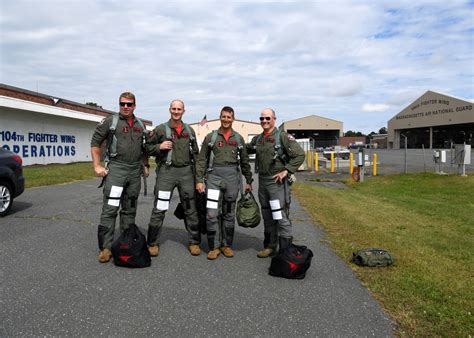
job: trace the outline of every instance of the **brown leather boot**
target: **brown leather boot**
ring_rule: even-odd
[[[150,255],[150,256],[154,257],[158,256],[159,252],[159,247],[156,245],[151,245],[153,246],[149,246],[148,248]]]
[[[216,249],[209,251],[209,252],[207,256],[207,259],[211,260],[215,260],[220,254],[222,252],[218,249]]]
[[[274,249],[270,248],[266,248],[262,250],[257,252],[257,257],[262,258],[266,258],[272,256],[274,252]]]
[[[99,254],[98,259],[100,263],[105,263],[109,262],[112,256],[112,254],[110,250],[108,249],[103,249]]]
[[[193,244],[189,245],[189,250],[191,254],[191,255],[195,256],[200,255],[201,251],[200,247],[198,247],[200,246],[196,244]]]
[[[229,258],[234,257],[234,253],[232,249],[230,247],[226,246],[221,248],[220,249],[224,256]]]

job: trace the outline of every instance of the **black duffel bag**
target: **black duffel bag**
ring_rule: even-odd
[[[128,228],[122,232],[122,233],[112,245],[111,249],[115,265],[124,267],[135,268],[141,268],[151,266],[151,258],[148,249],[145,236],[139,229],[136,224],[130,224]]]
[[[206,209],[207,198],[205,193],[196,192],[195,196],[196,202],[196,210],[198,215],[199,225],[199,230],[202,235],[207,234],[207,207]],[[175,209],[174,214],[177,218],[186,222],[185,217],[185,211],[183,206],[180,201]]]
[[[269,275],[277,277],[281,277],[291,279],[305,279],[306,271],[310,268],[313,252],[305,246],[290,244],[284,250],[274,257],[273,256],[269,270]]]

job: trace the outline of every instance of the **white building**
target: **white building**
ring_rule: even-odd
[[[11,150],[22,157],[24,165],[91,161],[90,148],[90,142],[97,123],[114,112],[38,93],[15,87],[0,84],[0,147]],[[146,126],[151,126],[151,122],[143,120]]]

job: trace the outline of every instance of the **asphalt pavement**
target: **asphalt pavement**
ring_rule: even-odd
[[[101,264],[97,261],[97,228],[102,202],[101,189],[97,189],[99,178],[68,184],[28,189],[16,200],[10,215],[0,219],[0,251],[3,262],[0,269],[0,336],[150,336],[242,336],[295,337],[299,336],[328,337],[393,336],[394,324],[367,290],[354,275],[347,263],[333,253],[320,226],[314,223],[293,197],[291,211],[295,243],[308,246],[314,253],[312,265],[304,280],[289,280],[268,276],[270,259],[258,259],[255,254],[262,248],[263,224],[253,229],[244,229],[237,226],[234,244],[235,258],[226,258],[221,255],[216,261],[206,260],[207,242],[204,238],[201,246],[205,251],[198,257],[191,256],[187,249],[188,236],[183,223],[168,211],[163,230],[159,256],[153,259],[151,267],[142,269],[117,268],[113,263]],[[154,178],[150,177],[148,186],[149,196],[139,198],[137,223],[145,234],[152,207]],[[171,211],[177,204],[177,191],[175,191]]]

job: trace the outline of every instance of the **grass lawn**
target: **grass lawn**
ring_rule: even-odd
[[[352,252],[365,247],[379,247],[389,250],[397,258],[394,266],[386,268],[365,268],[349,264],[365,286],[369,289],[398,324],[398,334],[404,336],[435,336],[466,337],[474,334],[474,220],[474,176],[441,176],[433,174],[410,174],[372,178],[363,183],[346,182],[350,189],[337,189],[305,184],[295,184],[294,193],[313,219],[322,225],[335,252],[347,262]]]
[[[71,182],[76,181],[95,178],[97,177],[94,172],[92,162],[81,162],[83,163],[60,164],[38,165],[27,166],[23,168],[25,180],[25,186],[26,188]],[[155,170],[156,166],[155,161],[150,160],[151,170]]]
[[[23,172],[25,179],[25,187],[28,188],[69,182],[94,178],[96,176],[91,162],[82,162],[84,163],[60,164],[38,165],[27,166],[23,168]]]

